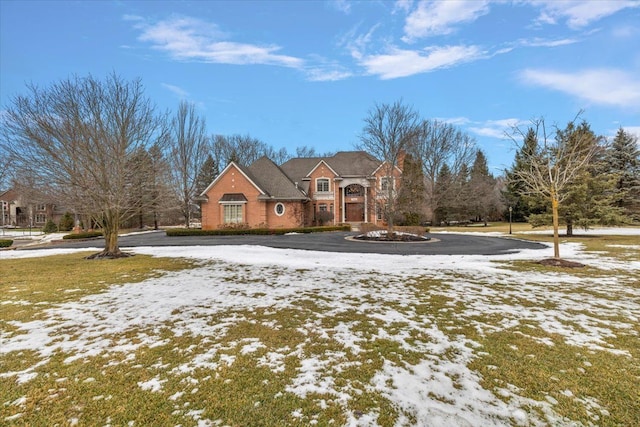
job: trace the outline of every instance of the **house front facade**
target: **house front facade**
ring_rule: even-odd
[[[401,169],[397,167],[392,169],[363,151],[338,152],[331,157],[294,158],[279,166],[265,157],[246,167],[231,162],[200,196],[203,229],[210,229],[230,227],[256,227],[275,228],[346,223],[367,223],[382,224],[384,220],[381,207],[391,185],[394,190],[399,184]]]
[[[64,213],[59,206],[39,200],[27,201],[24,196],[14,189],[10,189],[0,194],[0,226],[37,227],[43,227],[47,221],[51,220],[57,223]]]

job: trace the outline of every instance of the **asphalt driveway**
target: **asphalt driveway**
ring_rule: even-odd
[[[353,241],[346,238],[358,234],[351,232],[331,232],[274,236],[201,236],[167,237],[163,231],[130,234],[119,237],[120,248],[143,246],[199,246],[222,245],[256,245],[277,248],[281,248],[336,252],[371,253],[411,255],[497,255],[525,249],[542,249],[548,247],[542,244],[512,238],[448,233],[430,233],[432,241],[415,243],[401,243]],[[101,247],[103,243],[102,239],[82,241],[68,241],[52,244],[46,247],[75,248]]]

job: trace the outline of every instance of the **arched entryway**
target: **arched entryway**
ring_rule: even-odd
[[[344,188],[345,218],[345,222],[365,222],[365,187],[359,184],[350,184]]]

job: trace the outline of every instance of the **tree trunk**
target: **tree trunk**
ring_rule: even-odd
[[[551,198],[552,200],[553,229],[554,233],[553,237],[554,251],[554,258],[558,259],[560,258],[559,245],[559,220],[558,207],[559,203],[557,198],[554,193]]]
[[[573,235],[573,223],[571,219],[569,219],[567,220],[566,229],[566,234],[568,237],[572,237]]]
[[[118,231],[119,233],[118,221],[111,218],[103,220],[103,231],[105,243],[104,251],[88,256],[87,259],[105,259],[103,258],[112,259],[132,256],[130,254],[120,251],[118,241]]]

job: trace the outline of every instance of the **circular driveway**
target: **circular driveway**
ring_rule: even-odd
[[[119,237],[120,248],[143,246],[200,246],[223,245],[256,245],[277,248],[335,252],[413,255],[497,255],[527,249],[541,249],[549,247],[543,244],[511,238],[448,233],[430,233],[432,241],[415,243],[402,243],[355,241],[345,239],[358,233],[350,232],[326,232],[322,233],[260,236],[245,235],[239,236],[199,236],[167,237],[163,231],[130,234]],[[103,245],[102,239],[83,241],[70,241],[50,245],[46,247],[69,248],[99,247]]]

